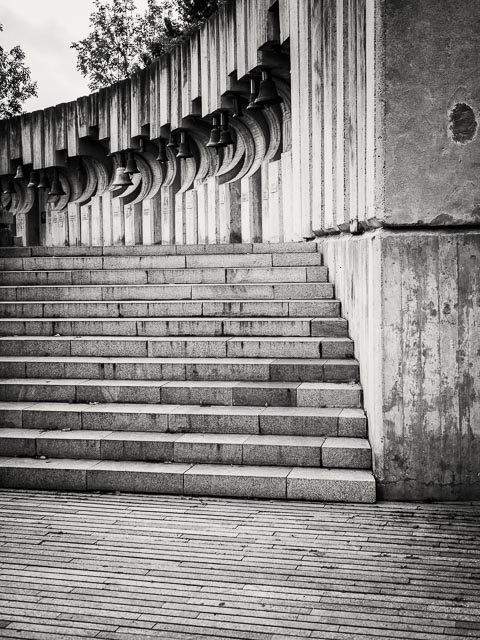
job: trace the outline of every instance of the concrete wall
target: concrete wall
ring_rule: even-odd
[[[384,100],[385,116],[383,136],[385,159],[385,210],[376,215],[389,225],[421,224],[437,225],[478,224],[480,220],[480,182],[479,178],[480,146],[479,130],[475,123],[480,123],[480,2],[475,0],[456,2],[452,0],[384,0],[383,33],[384,51],[379,47],[376,55],[384,60],[377,67],[379,88],[384,85],[383,96],[379,94],[378,107],[383,107],[380,99]],[[450,117],[456,104],[469,106],[473,113],[457,111],[458,131],[455,142]]]
[[[480,232],[391,232],[379,230],[362,235],[330,238],[323,242],[325,261],[329,268],[355,341],[365,393],[365,402],[380,498],[388,499],[480,499],[480,396],[478,384],[480,377]]]

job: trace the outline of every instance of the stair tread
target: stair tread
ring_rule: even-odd
[[[307,366],[312,366],[324,364],[353,365],[358,365],[358,361],[353,358],[259,358],[237,358],[227,357],[223,358],[177,357],[140,357],[134,356],[130,357],[114,356],[107,357],[101,356],[34,356],[26,355],[12,356],[8,355],[1,358],[5,362],[49,362],[114,364],[118,363],[125,364],[197,364],[250,365],[283,364],[287,365],[294,364],[303,364]]]
[[[0,457],[0,467],[67,469],[88,470],[97,469],[119,471],[128,471],[150,473],[184,474],[185,473],[205,475],[237,476],[278,477],[285,478],[289,476],[297,478],[312,479],[367,480],[374,477],[370,470],[317,468],[313,467],[242,465],[204,464],[178,463],[166,463],[135,461],[124,461],[89,459],[52,458],[44,459],[25,457]]]
[[[356,389],[361,390],[361,383],[329,382],[304,382],[272,381],[247,381],[203,380],[161,380],[157,381],[149,380],[118,380],[87,378],[73,378],[67,379],[61,378],[57,379],[53,378],[4,378],[2,384],[17,384],[25,386],[29,384],[42,385],[40,384],[56,385],[83,385],[89,383],[93,383],[99,386],[179,386],[202,387],[228,387],[233,386],[242,387],[275,388],[284,388],[301,387],[309,389]]]
[[[26,335],[14,335],[10,336],[0,336],[0,341],[10,341],[14,340],[19,341],[49,341],[56,340],[63,341],[67,340],[82,341],[150,341],[158,341],[162,342],[169,341],[234,341],[247,342],[251,341],[294,342],[303,342],[305,341],[315,343],[326,341],[333,342],[339,341],[351,343],[352,339],[346,336],[333,337],[329,336],[324,337],[322,336],[103,336],[50,335],[46,336]]]
[[[262,414],[284,416],[337,416],[341,414],[353,418],[363,418],[365,414],[363,409],[357,408],[332,408],[306,407],[264,407],[243,405],[223,406],[181,405],[156,405],[141,403],[98,403],[94,404],[28,401],[26,402],[0,401],[0,411],[21,411],[25,410],[48,411],[71,413],[86,411],[90,412],[119,413],[131,412],[133,414],[145,413],[154,414],[177,413],[183,414],[228,415],[258,415]]]
[[[10,428],[0,427],[0,438],[23,439],[60,439],[71,440],[75,439],[86,440],[124,440],[144,442],[169,442],[219,444],[250,444],[268,446],[297,447],[319,447],[357,449],[370,449],[370,445],[367,439],[355,437],[350,438],[335,436],[295,436],[252,434],[208,433],[185,433],[181,432],[173,433],[163,432],[127,431],[111,431],[63,429],[51,430],[27,428]]]

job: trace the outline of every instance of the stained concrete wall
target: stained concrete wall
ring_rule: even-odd
[[[377,48],[378,66],[378,87],[384,86],[383,94],[379,94],[377,104],[380,109],[385,108],[384,131],[378,130],[378,139],[385,152],[384,212],[380,211],[383,203],[378,202],[376,216],[391,225],[419,224],[444,225],[480,223],[480,131],[472,122],[459,122],[460,130],[466,124],[473,136],[472,140],[453,141],[450,114],[456,104],[465,104],[472,108],[474,119],[480,124],[480,2],[475,0],[456,2],[452,0],[384,0],[383,31],[384,47]]]
[[[355,341],[365,393],[365,403],[380,499],[480,499],[480,370],[480,232],[393,232],[379,230],[359,236],[346,236],[326,239],[323,243],[324,256],[343,306],[343,312],[349,321],[350,332]]]

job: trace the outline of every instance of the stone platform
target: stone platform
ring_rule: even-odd
[[[0,499],[0,638],[38,640],[87,638],[130,640],[135,638],[281,640],[300,638],[347,640],[377,639],[456,640],[480,637],[480,504],[377,503],[373,505],[284,502],[146,495],[41,492],[1,490]]]

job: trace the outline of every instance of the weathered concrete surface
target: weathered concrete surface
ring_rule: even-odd
[[[346,236],[323,241],[324,257],[336,286],[337,296],[342,300],[343,314],[348,320],[360,364],[360,375],[365,391],[364,403],[367,412],[379,497],[389,499],[467,499],[480,497],[480,398],[478,388],[480,373],[479,329],[480,325],[480,232],[391,232],[380,230],[356,237]]]
[[[385,120],[384,140],[385,162],[385,201],[384,222],[393,225],[416,224],[447,225],[480,223],[480,183],[478,176],[480,157],[480,139],[478,129],[480,118],[480,84],[477,77],[480,64],[480,3],[448,0],[385,0],[384,31],[385,57],[378,64],[379,86],[384,82]],[[454,133],[450,129],[450,114],[456,105],[470,106],[478,126],[468,122],[459,123],[460,135],[455,136],[460,142],[453,141]],[[376,55],[382,58],[384,52],[379,48]],[[377,217],[384,217],[378,208]],[[468,131],[462,136],[462,128]]]

